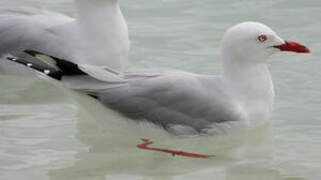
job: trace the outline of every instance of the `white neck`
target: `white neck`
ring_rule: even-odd
[[[78,10],[78,18],[77,20],[81,30],[82,35],[85,37],[84,49],[86,52],[90,52],[86,58],[90,60],[91,64],[100,65],[106,65],[112,68],[120,70],[124,67],[124,64],[126,64],[129,47],[128,30],[126,22],[121,11],[117,0],[75,0],[76,5]]]
[[[258,61],[257,57],[252,57],[239,55],[238,53],[230,52],[230,48],[229,50],[222,48],[222,59],[223,63],[224,77],[229,84],[229,85],[237,95],[241,104],[245,107],[251,121],[256,120],[268,119],[268,117],[272,108],[274,96],[274,89],[272,79],[267,65],[264,60]]]

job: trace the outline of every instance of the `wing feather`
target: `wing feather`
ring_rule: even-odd
[[[134,79],[129,81],[127,85],[105,91],[99,94],[99,98],[108,106],[136,120],[144,120],[158,124],[170,131],[174,127],[189,127],[194,129],[195,131],[200,132],[209,127],[214,123],[218,124],[240,120],[243,116],[238,113],[242,112],[238,108],[238,103],[230,96],[229,92],[224,91],[225,89],[219,77],[213,77],[209,80],[203,80],[207,78],[190,73],[180,72],[169,72],[156,77],[147,77],[144,79]],[[209,95],[212,93],[216,94],[216,96]]]
[[[75,22],[73,18],[67,16],[59,13],[33,8],[13,8],[0,8],[0,56],[3,56],[7,54],[11,54],[15,56],[18,56],[22,54],[23,50],[28,49],[32,49],[64,59],[74,59],[74,57],[70,57],[71,52],[68,52],[66,47],[69,44],[64,42],[67,37],[68,35],[70,39],[70,33],[75,30],[73,27]],[[64,43],[64,46],[58,45]]]

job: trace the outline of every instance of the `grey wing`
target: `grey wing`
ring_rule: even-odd
[[[31,49],[46,53],[54,56],[59,57],[66,59],[72,59],[67,55],[71,52],[66,50],[66,44],[65,39],[68,39],[67,36],[70,36],[70,30],[73,25],[74,21],[73,19],[69,17],[62,14],[57,13],[33,8],[0,8],[0,56],[11,54],[17,56],[21,55],[21,52],[26,49]],[[60,44],[64,44],[64,46],[58,45]]]
[[[219,123],[238,120],[239,115],[234,103],[229,96],[227,92],[220,88],[220,79],[218,78],[210,81],[204,80],[195,75],[188,73],[183,73],[179,72],[155,77],[129,81],[129,85],[109,90],[100,94],[99,97],[106,105],[136,120],[145,120],[159,125],[166,129],[169,129],[174,126],[184,126],[199,132],[207,128],[214,123]],[[211,93],[215,93],[214,97]]]

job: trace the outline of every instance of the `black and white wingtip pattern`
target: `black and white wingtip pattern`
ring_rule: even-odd
[[[32,58],[25,59],[27,58],[11,57],[7,57],[6,59],[13,62],[20,64],[35,70],[57,80],[61,80],[63,76],[89,75],[79,69],[78,65],[69,61],[62,59],[57,58],[37,51],[31,50],[26,50],[23,52],[32,57]],[[51,58],[49,59],[54,62],[50,63],[49,63],[45,61],[40,57],[46,57]]]
[[[35,70],[36,71],[44,74],[48,76],[57,80],[61,80],[62,76],[63,76],[63,72],[50,67],[46,67],[45,65],[41,65],[38,63],[34,63],[29,60],[24,59],[20,58],[12,57],[6,57],[7,60],[20,64]]]
[[[80,69],[77,64],[73,63],[70,61],[45,54],[34,50],[25,50],[24,52],[29,55],[37,59],[42,60],[38,58],[40,57],[38,56],[45,56],[50,58],[55,62],[55,66],[58,67],[59,70],[62,71],[64,76],[84,75],[89,75],[81,70]]]

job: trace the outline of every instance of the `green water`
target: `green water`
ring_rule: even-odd
[[[216,74],[221,72],[219,56],[219,44],[224,31],[233,24],[249,20],[265,23],[275,30],[282,38],[302,42],[312,50],[312,54],[302,55],[286,53],[275,55],[270,59],[270,63],[276,90],[276,101],[271,123],[254,129],[225,136],[184,138],[171,136],[161,131],[144,131],[116,113],[106,108],[96,101],[88,97],[66,89],[57,83],[33,77],[0,76],[0,179],[7,180],[18,179],[43,180],[48,179],[59,180],[160,179],[172,179],[259,180],[321,180],[321,73],[320,69],[321,65],[321,1],[283,0],[260,1],[256,0],[237,0],[233,1],[221,0],[120,0],[129,25],[132,43],[130,62],[132,67],[161,67],[181,69],[194,72]],[[211,159],[192,159],[181,157],[173,157],[162,153],[143,151],[136,148],[142,137],[155,140],[154,146],[217,155]],[[71,1],[27,0],[1,0],[0,5],[41,7],[73,15],[74,9]]]

